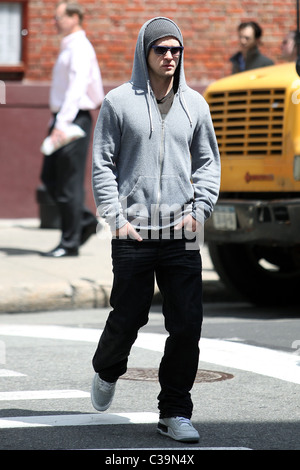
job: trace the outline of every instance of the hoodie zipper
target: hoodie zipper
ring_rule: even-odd
[[[155,225],[159,226],[159,210],[161,199],[162,174],[162,170],[164,157],[165,125],[165,120],[160,117],[161,123],[161,138],[160,142],[159,163],[159,185],[157,193],[157,200],[154,211],[151,210],[151,226],[154,221]],[[182,92],[179,86],[179,93],[175,93],[180,96],[183,107],[187,114],[188,119],[192,128],[192,120]],[[160,116],[160,112],[158,108],[154,94],[150,86],[150,82],[148,82],[148,91],[152,97],[156,107]],[[151,131],[153,131],[152,124],[151,104],[149,100],[151,128]]]
[[[160,227],[159,226],[159,213],[161,198],[161,193],[162,175],[162,171],[164,156],[164,147],[165,129],[164,120],[162,120],[161,123],[161,136],[159,154],[159,177],[157,195],[156,203],[154,208],[151,208],[151,226],[153,226],[156,228]]]
[[[163,119],[161,122],[161,129],[162,133],[161,134],[160,149],[159,168],[159,185],[157,199],[157,203],[159,206],[161,199],[161,193],[162,173],[162,168],[164,157],[164,150],[165,130],[165,123]]]

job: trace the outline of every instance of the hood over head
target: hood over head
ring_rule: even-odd
[[[148,21],[142,26],[138,35],[136,46],[133,66],[131,80],[132,84],[137,87],[143,89],[148,89],[149,79],[147,64],[147,58],[150,47],[155,41],[164,37],[171,36],[175,37],[183,47],[183,39],[182,34],[178,26],[171,19],[163,17],[157,17]],[[183,51],[175,73],[174,80],[176,88],[180,85],[182,91],[186,85],[183,64]]]
[[[164,18],[158,18],[149,22],[144,31],[144,45],[146,57],[147,57],[149,53],[150,47],[153,44],[158,40],[168,36],[171,36],[177,39],[182,46],[183,44],[183,39],[180,31],[178,27],[171,20]]]

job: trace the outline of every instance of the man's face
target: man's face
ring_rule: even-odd
[[[57,30],[59,34],[63,34],[63,36],[65,36],[72,33],[74,29],[74,28],[78,23],[78,15],[67,16],[66,11],[66,4],[61,4],[56,8],[55,17],[54,17]]]
[[[282,42],[281,48],[282,56],[284,59],[289,60],[293,59],[296,54],[296,47],[294,38],[293,34],[289,34]]]
[[[247,52],[253,48],[258,45],[258,41],[255,37],[254,29],[250,26],[247,26],[239,31],[239,36],[240,46],[242,53],[246,53]]]
[[[179,62],[180,58],[180,54],[177,56],[173,56],[169,50],[165,55],[157,55],[152,47],[150,50],[148,57],[148,64],[149,74],[158,78],[169,78],[173,77]],[[159,46],[170,47],[181,46],[178,40],[171,36],[168,37],[165,37],[156,41],[154,45]]]

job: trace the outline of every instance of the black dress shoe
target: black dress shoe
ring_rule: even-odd
[[[49,257],[59,258],[63,257],[78,256],[78,249],[72,248],[74,249],[67,249],[59,246],[54,249],[48,252],[44,253],[42,253],[42,256]]]
[[[94,222],[90,224],[83,228],[81,235],[80,245],[82,245],[88,240],[91,235],[96,234],[96,230],[98,223],[96,222]]]

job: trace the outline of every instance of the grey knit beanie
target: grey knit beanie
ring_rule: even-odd
[[[182,35],[179,29],[172,21],[167,18],[156,18],[148,24],[145,30],[144,35],[144,45],[146,57],[148,56],[149,50],[151,45],[157,40],[167,36],[173,36],[179,41],[182,46],[183,44],[183,40]]]

